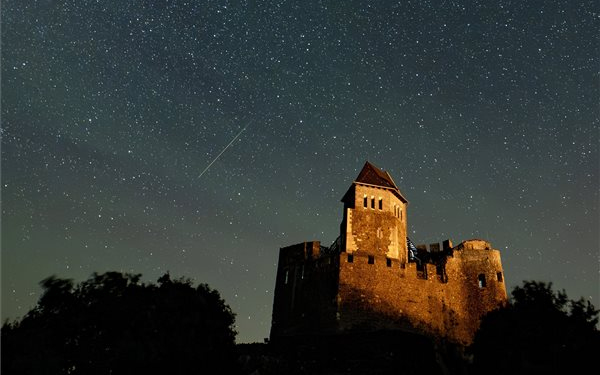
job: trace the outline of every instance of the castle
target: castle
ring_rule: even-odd
[[[367,162],[342,199],[344,208],[339,237],[330,247],[321,246],[317,240],[280,248],[276,280],[271,331],[271,340],[310,334],[333,334],[387,330],[401,331],[439,338],[463,345],[470,345],[483,315],[507,302],[507,296],[499,251],[492,248],[489,242],[477,239],[465,241],[455,246],[448,240],[435,244],[415,246],[407,237],[407,201],[394,182],[390,174]]]

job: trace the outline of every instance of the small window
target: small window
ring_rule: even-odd
[[[497,272],[497,280],[498,282],[502,282],[503,280],[502,272]]]
[[[387,267],[391,267],[392,266],[392,262],[390,258],[386,258],[386,263]]]
[[[285,279],[284,283],[287,284],[288,284],[289,278],[289,272],[287,269],[285,272]]]
[[[353,254],[348,254],[347,258],[347,262],[349,263],[353,263],[354,258]]]
[[[379,198],[379,210],[382,210],[383,208],[382,198]]]
[[[426,267],[424,263],[418,262],[417,265],[416,269],[417,271],[417,278],[424,279],[426,280],[428,278],[427,271]]]
[[[368,207],[368,199],[366,195],[364,195],[363,202],[363,204],[365,208]]]
[[[403,269],[407,268],[406,267],[406,263],[405,262],[401,262],[400,264],[400,268]]]
[[[369,255],[368,258],[368,264],[374,264],[374,256]]]
[[[304,279],[305,272],[304,265],[302,265],[301,272],[301,279]]]
[[[399,210],[400,216],[401,221],[403,218],[402,210],[401,207]]]
[[[478,282],[479,288],[483,288],[486,287],[486,279],[484,274],[480,274],[478,277]]]
[[[371,197],[371,208],[374,209],[375,209],[375,198],[373,197]]]

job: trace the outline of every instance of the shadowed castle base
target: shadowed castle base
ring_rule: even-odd
[[[442,245],[414,246],[406,236],[407,202],[390,175],[367,162],[358,176],[342,199],[344,209],[339,238],[329,247],[321,246],[318,241],[305,242],[280,249],[275,291],[271,332],[271,341],[283,341],[305,335],[323,335],[356,334],[380,331],[396,331],[422,335],[461,345],[470,345],[483,315],[506,303],[507,297],[499,251],[492,248],[489,242],[477,239],[464,241],[455,247],[448,239]]]

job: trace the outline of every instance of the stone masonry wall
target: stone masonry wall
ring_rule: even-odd
[[[406,205],[389,190],[370,186],[355,185],[355,196],[354,208],[345,208],[345,220],[347,224],[342,234],[346,239],[346,251],[351,253],[356,251],[367,254],[383,256],[394,258],[406,263]],[[367,196],[367,207],[364,206],[364,196]],[[382,203],[382,209],[378,208],[380,198]]]
[[[271,337],[302,334],[306,333],[331,331],[335,329],[335,316],[337,309],[335,298],[337,294],[339,261],[338,256],[325,255],[320,253],[320,245],[318,241],[297,244],[280,249],[274,297],[271,333]]]
[[[447,259],[446,268],[447,282],[442,282],[441,276],[437,274],[435,264],[426,264],[426,272],[418,272],[416,263],[407,263],[403,269],[400,261],[382,256],[375,256],[369,265],[369,255],[357,253],[352,255],[350,263],[347,253],[340,254],[339,262],[340,266],[338,301],[338,329],[342,331],[383,329],[401,329],[406,331],[431,334],[464,344],[469,344],[479,325],[479,320],[482,315],[506,301],[506,291],[503,281],[498,281],[498,272],[502,272],[499,253],[495,250],[471,249],[462,248],[454,251]],[[486,286],[480,288],[478,276],[482,274],[486,276]]]

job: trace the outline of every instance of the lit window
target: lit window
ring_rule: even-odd
[[[480,274],[478,277],[478,282],[479,288],[483,288],[486,287],[486,279],[484,274]]]

